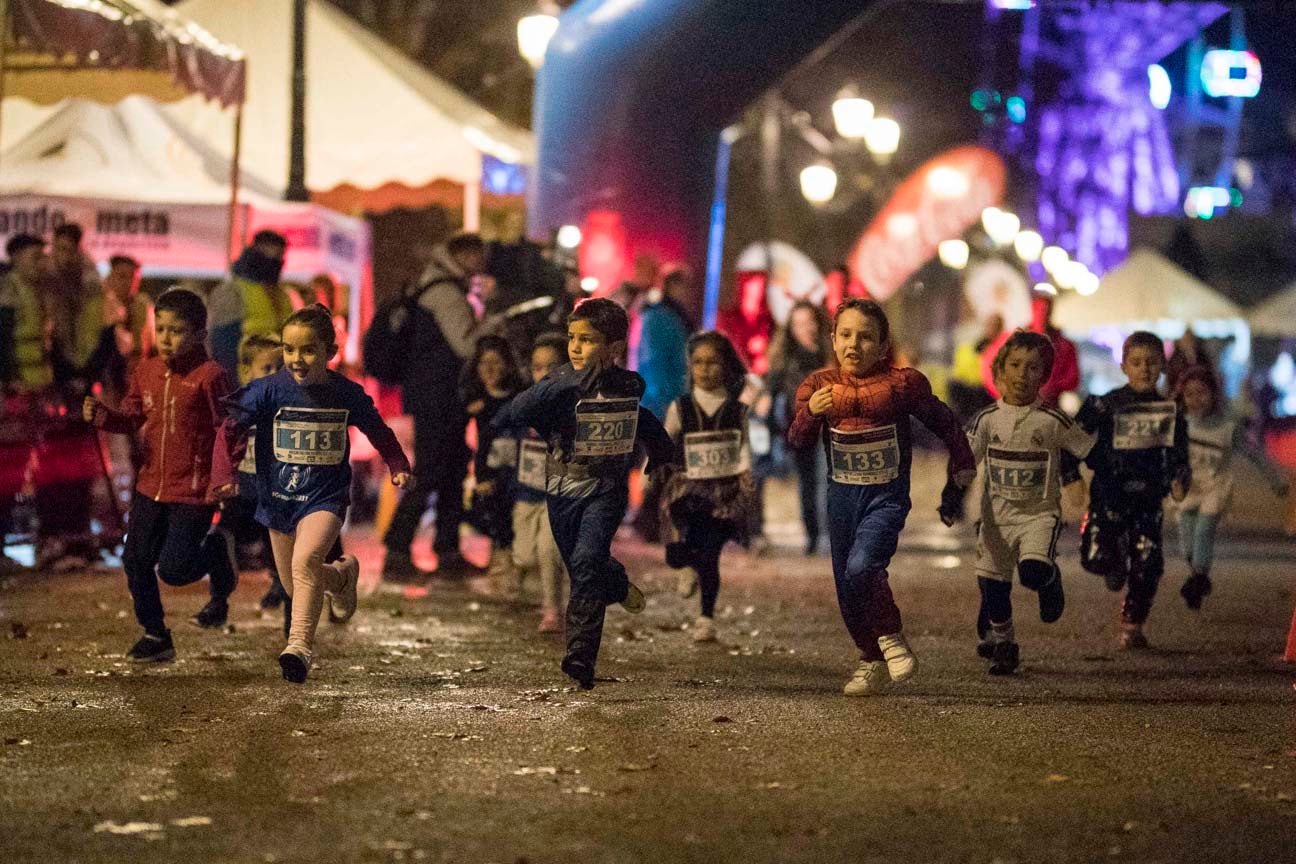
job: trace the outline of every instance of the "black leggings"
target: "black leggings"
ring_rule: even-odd
[[[731,521],[715,519],[709,516],[692,516],[684,523],[684,541],[668,544],[666,552],[667,565],[675,568],[692,567],[698,572],[700,593],[701,615],[713,618],[720,583],[719,564],[721,552],[726,542],[734,536],[735,526]]]

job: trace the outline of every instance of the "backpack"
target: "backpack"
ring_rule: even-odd
[[[363,337],[362,346],[364,367],[367,373],[386,385],[401,385],[404,379],[405,361],[408,356],[420,299],[423,293],[441,280],[437,279],[424,283],[410,282],[399,296],[380,305]]]

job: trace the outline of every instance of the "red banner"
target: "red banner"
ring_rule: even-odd
[[[941,241],[961,237],[966,230],[979,221],[983,209],[1001,203],[1005,191],[1006,169],[1000,157],[992,151],[977,146],[964,146],[948,151],[926,163],[902,182],[883,209],[861,235],[848,259],[851,274],[875,299],[884,300],[892,296],[909,277],[934,256]]]

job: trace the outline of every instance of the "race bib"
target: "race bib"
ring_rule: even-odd
[[[1050,467],[1050,454],[1045,451],[1027,451],[1007,450],[993,447],[988,450],[986,459],[988,480],[992,496],[1003,500],[1021,503],[1042,501],[1047,493]]]
[[[697,480],[719,479],[738,475],[741,471],[742,436],[740,431],[733,429],[687,433],[684,437],[685,474],[688,479]]]
[[[633,398],[616,399],[588,398],[578,402],[576,407],[577,427],[573,455],[577,457],[594,458],[627,456],[633,452],[638,420],[638,400]]]
[[[516,439],[506,436],[500,436],[493,440],[487,456],[486,465],[490,468],[511,467],[517,464],[518,450]]]
[[[1136,404],[1122,410],[1114,418],[1113,448],[1117,450],[1140,450],[1174,446],[1176,411],[1175,402],[1165,401]]]
[[[1223,450],[1214,444],[1189,438],[1189,451],[1191,468],[1194,474],[1211,475],[1217,474],[1222,464],[1224,456]]]
[[[273,429],[274,457],[279,462],[292,465],[337,465],[343,461],[348,443],[347,432],[348,410],[342,409],[291,408],[280,408],[275,417]]]
[[[899,476],[900,452],[895,425],[889,425],[873,429],[849,432],[835,429],[830,430],[830,450],[832,479],[839,483],[854,485],[875,485],[891,482]]]
[[[256,474],[256,459],[255,455],[256,441],[256,431],[254,426],[248,432],[246,442],[246,448],[243,458],[238,466],[237,471],[243,474]]]
[[[535,491],[542,492],[546,491],[547,470],[546,468],[548,449],[545,442],[531,439],[526,439],[521,442],[518,463],[518,480],[520,484]]]

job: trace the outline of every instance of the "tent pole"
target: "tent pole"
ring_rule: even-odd
[[[2,109],[5,93],[5,80],[7,69],[7,54],[9,31],[9,0],[0,0],[0,119],[3,113]]]
[[[481,189],[480,182],[469,182],[464,185],[463,210],[463,230],[467,232],[479,232],[481,227]]]
[[[241,177],[241,139],[244,103],[241,101],[237,103],[233,127],[233,151],[230,170],[230,197],[227,221],[227,258],[231,266],[237,255],[235,244],[238,201]],[[1,4],[6,0],[0,0]]]

